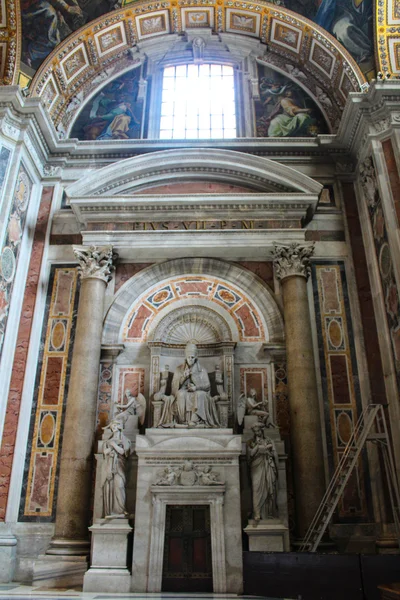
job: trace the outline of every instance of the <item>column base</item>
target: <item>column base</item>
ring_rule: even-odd
[[[83,592],[115,592],[116,589],[120,592],[130,592],[131,586],[131,575],[127,567],[128,536],[132,529],[129,524],[128,519],[121,518],[102,519],[95,523],[89,528],[92,533],[92,565],[86,573],[84,577]]]
[[[69,556],[55,555],[51,556],[46,554],[38,557],[34,564],[32,584],[49,587],[64,587],[71,588],[83,585],[84,575],[88,568],[88,556]]]
[[[278,519],[271,519],[258,521],[251,519],[244,531],[249,536],[249,551],[256,551],[281,552],[290,552],[289,529]]]
[[[84,574],[83,591],[87,592],[115,593],[116,589],[120,593],[129,593],[131,590],[131,586],[132,578],[130,573],[127,568],[123,569],[102,568],[92,567]]]
[[[12,535],[6,535],[2,534],[4,535],[0,535],[0,583],[7,583],[14,580],[13,579],[15,568],[17,539]]]
[[[78,540],[63,538],[53,538],[51,542],[49,547],[46,552],[46,555],[71,556],[89,556],[90,552],[90,542],[88,539],[82,540]]]
[[[400,554],[399,542],[397,537],[389,535],[379,537],[376,541],[376,548],[378,554],[391,554],[396,555]]]

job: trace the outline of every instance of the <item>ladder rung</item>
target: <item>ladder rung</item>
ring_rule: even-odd
[[[371,440],[386,439],[386,434],[384,433],[375,433],[368,435],[366,439],[368,440],[367,441]]]

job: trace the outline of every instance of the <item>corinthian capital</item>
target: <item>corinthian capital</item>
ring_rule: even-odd
[[[310,260],[314,250],[314,244],[310,244],[304,245],[296,243],[293,243],[289,245],[274,245],[273,258],[276,276],[280,281],[290,276],[301,276],[308,280],[311,270]]]
[[[73,246],[73,251],[78,261],[78,270],[82,279],[93,278],[100,279],[106,283],[111,279],[111,273],[113,269],[112,261],[114,257],[112,247],[111,245],[98,247],[94,246]]]

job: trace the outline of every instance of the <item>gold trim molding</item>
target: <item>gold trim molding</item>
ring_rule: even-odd
[[[365,77],[354,60],[335,38],[311,21],[289,10],[281,8],[264,1],[254,2],[223,0],[176,0],[151,3],[141,0],[93,21],[70,36],[51,53],[37,72],[31,86],[31,96],[38,96],[42,98],[56,126],[68,122],[67,112],[72,113],[74,99],[83,89],[85,98],[112,78],[141,62],[144,56],[135,47],[148,39],[154,39],[173,34],[183,34],[188,29],[210,28],[217,34],[235,34],[259,40],[266,45],[268,51],[265,57],[280,57],[317,81],[324,91],[341,111],[350,92],[363,90],[366,85]]]
[[[378,70],[387,75],[400,77],[400,4],[398,0],[376,0],[376,54],[378,66]]]
[[[16,84],[21,50],[21,37],[20,33],[21,27],[19,0],[0,0],[0,85],[9,85]]]

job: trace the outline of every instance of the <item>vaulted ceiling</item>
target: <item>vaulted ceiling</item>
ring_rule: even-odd
[[[39,94],[48,70],[52,71],[57,80],[57,68],[65,76],[66,56],[73,48],[83,44],[87,60],[87,65],[95,75],[100,72],[99,68],[116,61],[116,56],[146,38],[174,33],[181,34],[188,28],[208,27],[216,31],[258,38],[276,53],[292,59],[294,63],[302,66],[309,61],[325,66],[326,75],[333,77],[329,69],[333,59],[321,54],[334,55],[341,60],[350,76],[357,73],[356,63],[367,80],[378,70],[400,76],[400,11],[395,0],[380,0],[374,4],[371,0],[280,0],[251,2],[228,0],[174,0],[150,3],[142,0],[24,0],[0,0],[0,77],[3,84],[19,84],[24,88],[34,79],[33,95]],[[102,35],[111,24],[124,25],[109,31],[112,35]],[[70,82],[63,82],[68,89]]]

